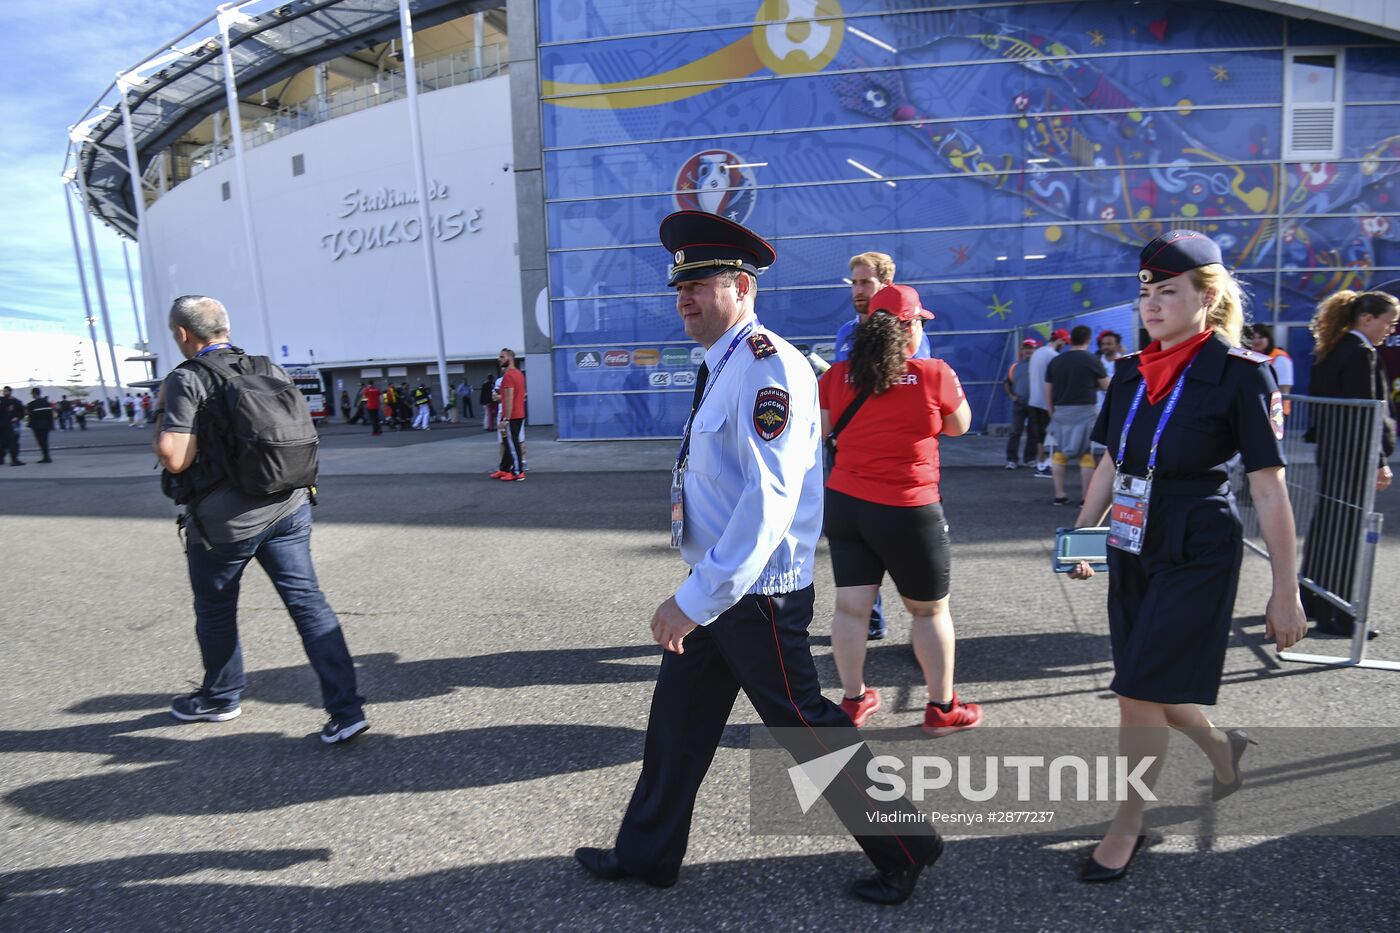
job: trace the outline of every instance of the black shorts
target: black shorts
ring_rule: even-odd
[[[825,501],[824,533],[828,536],[836,587],[880,584],[887,571],[903,598],[922,602],[940,600],[950,592],[950,544],[947,524],[940,503],[912,507],[892,506],[870,502],[828,489]]]

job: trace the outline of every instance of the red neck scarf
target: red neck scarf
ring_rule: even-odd
[[[1162,350],[1160,341],[1154,341],[1139,353],[1139,370],[1145,380],[1147,388],[1147,398],[1150,404],[1156,404],[1168,395],[1183,372],[1200,350],[1214,335],[1214,329],[1207,330],[1178,344],[1169,350]]]

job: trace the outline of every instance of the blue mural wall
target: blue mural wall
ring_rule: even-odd
[[[542,116],[558,431],[563,439],[676,436],[684,422],[698,360],[677,319],[656,230],[661,217],[680,207],[714,210],[750,226],[773,242],[780,258],[759,280],[759,319],[795,343],[826,352],[838,326],[852,314],[845,277],[851,254],[878,249],[896,258],[898,281],[916,287],[937,317],[929,325],[936,352],[952,364],[970,391],[977,427],[1004,417],[998,383],[1023,332],[1080,322],[1121,330],[1130,342],[1137,253],[1142,243],[1170,227],[1192,227],[1214,236],[1251,296],[1254,320],[1303,322],[1326,293],[1400,275],[1396,176],[1400,159],[1400,47],[1364,35],[1217,2],[960,3],[957,10],[894,0],[731,0],[701,4],[671,0],[540,0],[539,15]],[[1341,73],[1341,159],[1311,163],[1284,159],[1285,85],[1304,95]],[[1289,51],[1311,46],[1339,54],[1332,72],[1290,63]]]

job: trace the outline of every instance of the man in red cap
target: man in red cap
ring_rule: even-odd
[[[1069,340],[1069,332],[1063,329],[1055,329],[1050,334],[1046,345],[1035,350],[1028,363],[1030,385],[1028,403],[1029,436],[1027,444],[1034,443],[1036,450],[1036,466],[1034,475],[1038,478],[1053,478],[1045,444],[1046,434],[1050,422],[1049,404],[1045,394],[1046,374],[1050,363]]]

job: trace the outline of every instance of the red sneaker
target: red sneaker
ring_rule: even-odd
[[[514,481],[523,481],[527,478],[524,472],[520,472],[508,477]]]
[[[921,728],[930,735],[935,737],[975,727],[981,724],[983,720],[982,708],[978,704],[961,702],[954,690],[951,710],[946,713],[932,703],[926,706],[925,718]]]
[[[494,476],[495,479],[502,481],[513,481],[516,475],[507,471],[498,471]]]
[[[868,687],[864,694],[859,700],[843,698],[839,707],[849,716],[856,727],[862,727],[882,705],[880,696],[876,690]]]
[[[488,474],[489,478],[496,479],[501,479],[513,475],[508,472],[504,471],[498,469]]]

